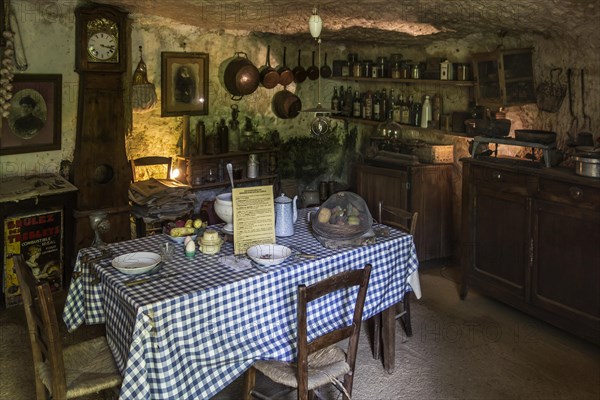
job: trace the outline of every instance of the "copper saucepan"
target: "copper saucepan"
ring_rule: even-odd
[[[298,83],[302,83],[306,80],[307,76],[306,70],[304,68],[301,64],[301,49],[299,49],[298,52],[298,64],[293,70],[294,78],[294,82]]]
[[[278,68],[279,78],[279,83],[284,86],[286,86],[292,83],[294,79],[294,76],[292,70],[287,67],[286,62],[286,47],[284,47],[283,50],[283,61],[282,65]]]
[[[268,45],[267,50],[266,61],[265,65],[261,68],[260,75],[260,81],[263,86],[268,89],[272,89],[279,83],[280,77],[278,71],[273,68],[270,63],[270,45]]]

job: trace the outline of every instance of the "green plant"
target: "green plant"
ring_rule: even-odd
[[[339,139],[337,135],[331,133],[320,137],[308,136],[300,136],[290,138],[282,143],[280,147],[280,169],[281,177],[285,179],[294,178],[307,184],[327,171],[331,164],[331,159],[339,155],[340,147]]]

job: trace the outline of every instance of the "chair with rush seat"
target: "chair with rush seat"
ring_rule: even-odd
[[[363,307],[365,300],[372,265],[368,264],[363,269],[346,271],[325,279],[310,286],[300,285],[298,289],[297,312],[297,355],[295,364],[279,361],[256,361],[245,374],[244,393],[244,399],[249,400],[253,398],[264,399],[270,399],[255,390],[256,369],[273,381],[293,389],[297,389],[297,400],[303,400],[312,399],[318,387],[331,383],[343,394],[343,399],[349,400],[351,396]],[[307,310],[308,304],[330,293],[342,290],[350,290],[358,285],[358,291],[354,305],[352,323],[323,334],[308,342],[307,337]],[[335,344],[345,339],[349,339],[347,353]],[[343,383],[336,378],[343,376]]]
[[[59,400],[75,398],[116,389],[120,387],[122,378],[118,371],[105,337],[99,337],[71,346],[63,348],[60,337],[59,328],[50,288],[48,284],[37,281],[31,270],[25,262],[22,255],[15,255],[13,259],[20,286],[28,327],[33,356],[36,392],[36,398],[40,400],[49,398]]]
[[[132,173],[132,180],[135,182],[141,179],[136,179],[137,175],[137,167],[144,167],[147,169],[151,167],[158,166],[165,166],[160,169],[160,173],[165,167],[167,172],[157,178],[160,179],[170,179],[171,175],[172,159],[171,157],[155,156],[147,156],[134,159],[130,160],[131,167]]]
[[[410,212],[404,209],[383,204],[383,201],[378,201],[378,222],[382,224],[390,226],[408,233],[414,237],[417,223],[418,212]],[[402,307],[399,303],[394,306],[396,311],[395,320],[400,319],[403,325],[407,336],[412,336],[412,330],[410,312],[410,292],[406,292],[402,301]],[[381,313],[373,317],[374,323],[373,346],[374,354],[374,358],[380,359],[380,344],[382,332],[382,317]]]

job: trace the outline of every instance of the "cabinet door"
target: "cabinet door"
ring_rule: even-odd
[[[402,208],[408,209],[408,196],[407,171],[401,170],[389,169],[360,165],[357,166],[356,187],[356,191],[366,202],[373,217],[377,219],[377,205],[380,200],[387,204]]]
[[[510,297],[522,301],[526,296],[526,277],[529,257],[528,240],[529,218],[528,201],[526,197],[502,192],[491,187],[477,187],[473,202],[473,219],[474,257],[474,263],[472,275],[493,294],[508,301]]]
[[[600,212],[550,202],[536,201],[534,205],[534,238],[535,260],[532,276],[532,301],[535,305],[589,327],[596,332],[596,339],[600,333]]]
[[[525,52],[519,52],[503,54],[501,69],[503,73],[501,75],[502,80],[500,85],[504,87],[504,102],[506,105],[513,104],[520,104],[535,103],[536,99],[535,95],[533,79],[532,54],[529,50]]]
[[[491,106],[496,105],[502,106],[503,102],[502,93],[500,85],[500,68],[498,58],[496,54],[492,54],[485,56],[479,56],[473,59],[473,65],[474,77],[476,81],[476,100],[479,105],[487,105]]]

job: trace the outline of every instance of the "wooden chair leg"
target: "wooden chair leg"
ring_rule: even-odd
[[[408,337],[412,337],[412,327],[411,323],[410,304],[410,293],[412,292],[407,292],[404,296],[402,303],[403,303],[403,310],[401,314],[399,314],[399,318],[401,321],[406,334]]]
[[[380,352],[381,344],[381,323],[382,317],[380,313],[372,317],[373,323],[373,359],[380,359],[381,355],[381,350]]]
[[[393,373],[395,364],[395,304],[382,312],[382,331],[383,359],[384,368],[389,374]]]
[[[244,380],[243,399],[246,400],[251,400],[252,398],[252,392],[254,388],[255,384],[256,374],[256,370],[254,367],[250,367],[245,373]]]

